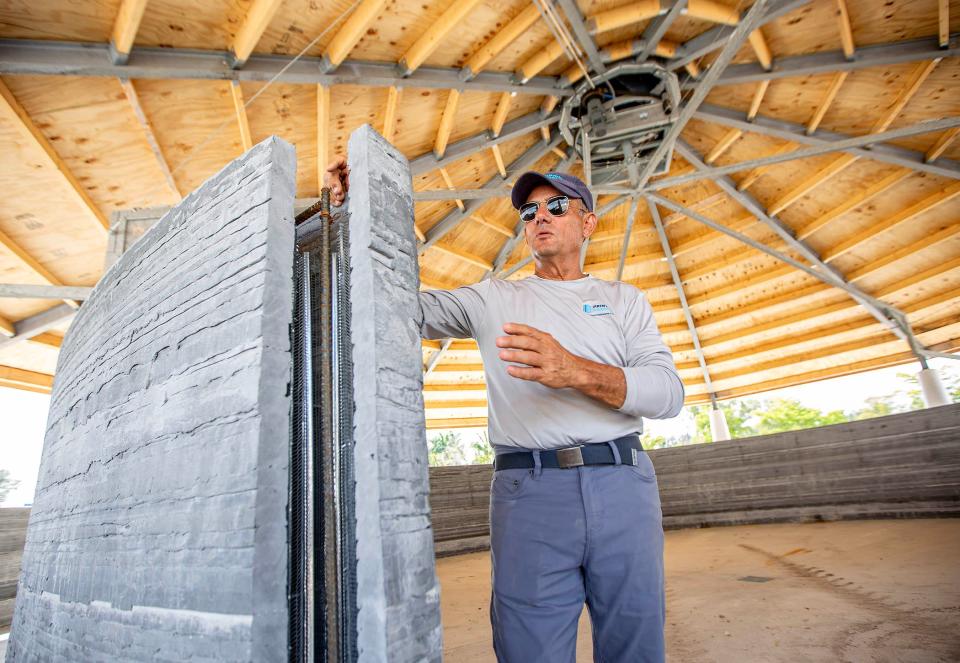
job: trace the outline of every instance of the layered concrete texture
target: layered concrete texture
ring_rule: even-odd
[[[960,516],[960,403],[905,413],[822,427],[699,445],[649,451],[657,472],[664,523],[666,529],[754,523],[884,517]],[[488,466],[431,468],[431,499],[437,554],[448,554],[484,548],[489,546],[489,485],[493,470]]]
[[[295,157],[292,146],[272,137],[230,164],[165,215],[111,267],[80,310],[62,346],[56,374],[36,495],[29,523],[7,661],[170,660],[282,661],[287,659],[287,532],[290,348]]]
[[[30,512],[30,508],[0,508],[0,634],[6,633],[9,629],[11,624],[16,593],[16,587],[20,572],[22,553],[25,541],[26,530]]]
[[[434,565],[433,541],[428,500],[429,484],[422,391],[422,373],[417,296],[419,279],[410,170],[406,159],[366,124],[351,135],[348,151],[351,174],[350,204],[351,325],[354,397],[357,546],[358,646],[360,661],[439,661],[441,657],[439,594]]]

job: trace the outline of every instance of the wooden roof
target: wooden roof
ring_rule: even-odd
[[[466,197],[490,181],[498,198],[417,201],[416,227],[428,246],[421,255],[421,278],[428,287],[453,287],[482,279],[514,232],[515,214],[501,189],[501,172],[522,157],[536,169],[552,169],[567,155],[562,140],[546,148],[558,102],[578,74],[541,12],[560,15],[573,36],[591,34],[581,59],[634,57],[652,35],[651,55],[679,73],[687,103],[716,65],[717,80],[680,135],[687,153],[675,152],[670,172],[649,184],[685,175],[708,169],[816,147],[833,151],[756,168],[713,174],[645,191],[667,199],[657,206],[680,280],[677,286],[646,200],[639,196],[631,234],[626,238],[630,197],[604,215],[586,253],[585,272],[615,279],[626,239],[623,279],[645,290],[687,388],[687,404],[734,397],[918,359],[905,340],[853,298],[863,294],[907,316],[920,349],[951,353],[960,347],[960,112],[959,3],[942,0],[770,0],[764,17],[724,68],[723,46],[753,5],[722,0],[689,0],[676,11],[668,0],[559,0],[556,5],[522,0],[95,0],[84,2],[0,0],[0,284],[92,286],[102,273],[109,216],[117,210],[173,204],[250,145],[276,133],[298,148],[298,197],[318,196],[318,164],[344,149],[349,132],[367,121],[383,132],[415,165],[414,187],[422,193],[454,188]],[[479,355],[472,341],[456,341],[440,356],[427,377],[428,425],[482,425],[485,404]],[[66,318],[26,341],[0,345],[0,384],[48,392]],[[702,223],[696,213],[809,265],[795,237],[850,287],[847,291]],[[0,297],[0,331],[16,335],[61,300]],[[877,142],[839,152],[832,144],[857,136]],[[528,255],[521,242],[505,260],[507,272]],[[935,131],[910,129],[924,121],[954,120]],[[735,192],[751,196],[761,208],[751,210]],[[425,342],[425,363],[442,345]],[[528,264],[508,278],[531,274]],[[600,195],[600,207],[618,196]]]

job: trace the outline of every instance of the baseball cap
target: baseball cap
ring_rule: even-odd
[[[554,172],[541,173],[533,171],[528,171],[521,175],[517,180],[512,189],[511,200],[514,208],[518,209],[527,202],[527,198],[532,190],[541,185],[548,185],[571,197],[581,199],[584,205],[588,211],[593,211],[593,197],[585,183],[575,176],[566,173]]]

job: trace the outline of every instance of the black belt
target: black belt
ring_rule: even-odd
[[[609,443],[604,442],[539,452],[541,468],[572,468],[585,465],[616,464],[616,459]],[[495,470],[510,469],[526,469],[535,467],[533,452],[519,452],[497,455],[494,464]],[[613,440],[613,444],[618,448],[621,464],[635,465],[643,449],[638,436],[632,435]]]

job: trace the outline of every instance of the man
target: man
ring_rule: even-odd
[[[488,395],[489,438],[497,454],[491,492],[490,522],[493,589],[490,610],[495,653],[502,663],[574,663],[578,619],[586,602],[593,626],[594,660],[599,663],[663,662],[664,656],[663,530],[654,467],[638,442],[643,419],[676,417],[684,401],[684,388],[643,293],[625,283],[601,281],[580,271],[580,247],[598,225],[591,194],[582,181],[568,174],[525,172],[511,191],[536,267],[534,276],[516,281],[489,279],[450,291],[420,292],[424,338],[475,337],[483,358]],[[342,156],[327,169],[333,204],[342,204],[348,184],[348,171]]]

